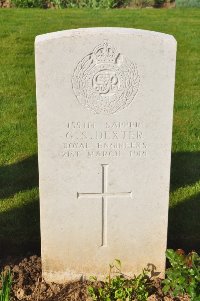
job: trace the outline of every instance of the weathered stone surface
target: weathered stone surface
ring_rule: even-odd
[[[162,276],[165,268],[165,255],[167,231],[171,146],[175,68],[176,42],[172,36],[154,32],[140,30],[117,28],[94,28],[88,29],[71,30],[41,35],[36,38],[36,69],[37,93],[40,189],[42,254],[43,274],[47,281],[62,282],[96,274],[101,276],[107,273],[108,265],[116,258],[121,259],[124,273],[138,273],[149,263],[154,264]]]

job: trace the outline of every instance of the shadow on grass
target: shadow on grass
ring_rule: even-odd
[[[186,199],[175,206],[169,209],[169,215],[168,238],[168,248],[175,248],[173,249],[181,248],[187,251],[195,250],[200,252],[200,192],[190,198]]]
[[[0,166],[0,199],[3,199],[8,198],[21,191],[28,190],[38,186],[38,166],[37,155],[34,155],[30,157],[18,162],[11,165],[4,166]]]
[[[29,252],[38,254],[40,250],[40,231],[39,208],[39,199],[28,199],[32,197],[27,193],[27,200],[18,206],[0,213],[0,256],[15,255],[25,255]],[[37,154],[11,165],[3,166],[0,167],[0,207],[2,201],[7,198],[11,198],[10,200],[4,200],[7,201],[12,202],[12,197],[18,193],[30,190],[34,188],[38,187],[38,167]]]
[[[175,206],[169,209],[168,237],[168,248],[182,248],[188,251],[193,250],[200,251],[200,192],[191,197],[184,200],[179,203]],[[170,191],[173,192],[179,188],[188,186],[193,185],[200,180],[200,152],[180,152],[172,154],[171,171],[171,176]]]
[[[14,208],[5,212],[0,212],[0,256],[17,255],[26,255],[28,252],[38,254],[40,253],[40,231],[39,208],[39,199],[34,199],[32,200],[27,200],[26,204],[20,207]]]
[[[172,153],[171,166],[171,176],[170,191],[174,191],[179,188],[182,187],[189,185],[195,184],[196,182],[200,180],[200,152],[179,152],[177,153]]]

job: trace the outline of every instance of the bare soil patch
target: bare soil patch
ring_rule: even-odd
[[[66,283],[65,285],[61,285],[53,283],[47,284],[42,278],[41,263],[41,259],[38,255],[34,255],[23,258],[7,258],[3,260],[0,260],[0,266],[1,270],[11,269],[13,285],[12,283],[11,301],[76,301],[91,301],[92,299],[88,296],[87,289],[90,281],[81,281]],[[169,301],[188,301],[189,299],[187,296],[178,298],[174,298],[170,296],[164,296],[162,292],[161,285],[161,280],[158,278],[152,281],[152,286],[150,296],[147,301],[162,301],[160,300]]]

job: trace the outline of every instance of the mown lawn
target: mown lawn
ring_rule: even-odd
[[[200,241],[200,129],[200,9],[145,9],[131,10],[127,9],[119,10],[80,10],[76,9],[60,10],[14,9],[0,9],[0,16],[0,165],[0,254],[16,253],[25,252],[29,250],[38,251],[40,246],[39,226],[38,181],[37,152],[36,115],[35,81],[34,72],[34,39],[36,35],[53,31],[83,27],[90,27],[105,26],[138,28],[158,31],[174,35],[178,43],[174,120],[171,184],[169,219],[169,246],[191,248],[197,248]]]

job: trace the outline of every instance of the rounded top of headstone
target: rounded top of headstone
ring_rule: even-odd
[[[49,33],[36,36],[35,43],[36,44],[44,42],[50,40],[58,39],[66,37],[70,37],[74,36],[75,37],[87,35],[105,34],[112,34],[127,35],[131,35],[147,37],[153,37],[164,40],[167,42],[173,43],[177,44],[175,38],[171,35],[163,33],[153,31],[138,29],[129,28],[115,27],[94,27],[92,28],[83,28],[66,30]]]

